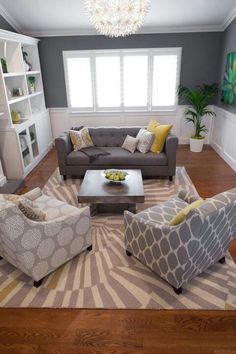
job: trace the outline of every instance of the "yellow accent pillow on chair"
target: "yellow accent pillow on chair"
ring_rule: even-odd
[[[177,213],[177,215],[170,221],[170,225],[173,226],[177,225],[184,221],[189,212],[193,209],[200,207],[205,201],[202,199],[200,199],[190,204]]]
[[[162,152],[165,142],[167,136],[172,128],[172,125],[158,125],[151,130],[151,128],[149,131],[153,133],[154,133],[155,136],[154,141],[151,147],[150,151],[155,153],[159,153]]]

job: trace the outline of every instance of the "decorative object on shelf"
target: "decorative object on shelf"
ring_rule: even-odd
[[[7,65],[6,60],[5,58],[1,58],[1,64],[3,73],[8,73]]]
[[[133,34],[143,25],[144,19],[146,15],[149,10],[150,4],[150,0],[85,0],[85,5],[88,12],[90,16],[90,20],[95,27],[97,31],[104,35],[111,37],[124,37],[128,35]]]
[[[29,76],[27,80],[28,80],[29,93],[31,94],[35,93],[36,89],[36,77],[34,76]]]
[[[21,53],[23,53],[23,57],[25,69],[25,71],[31,71],[32,69],[32,65],[28,62],[27,57],[28,57],[28,53],[24,51]]]
[[[8,100],[12,99],[12,93],[10,89],[6,87],[6,89]]]
[[[24,151],[28,148],[27,143],[26,136],[22,134],[19,134],[19,137],[21,148],[22,153]]]
[[[31,130],[30,135],[31,142],[34,142],[35,140],[35,136],[34,131],[33,133]]]
[[[13,110],[11,112],[11,116],[13,124],[17,124],[21,123],[21,116],[20,112],[17,112]]]
[[[202,122],[203,116],[208,117],[206,116],[214,117],[215,113],[208,108],[208,106],[213,98],[217,95],[218,91],[218,85],[215,83],[210,85],[204,84],[199,86],[195,89],[190,89],[181,85],[178,90],[179,97],[181,102],[180,103],[189,105],[185,112],[186,122],[193,123],[195,127],[195,131],[194,135],[190,139],[190,150],[193,152],[201,152],[203,147],[205,137],[201,135],[209,130],[207,128]]]
[[[230,53],[227,55],[225,71],[222,88],[221,102],[235,106],[236,106],[236,52],[232,53]]]
[[[17,89],[13,89],[12,92],[12,96],[15,97],[19,97],[24,95],[23,90],[20,88],[15,88]]]

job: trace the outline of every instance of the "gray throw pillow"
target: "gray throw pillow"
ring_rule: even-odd
[[[122,146],[122,148],[128,150],[129,152],[134,153],[136,149],[138,143],[138,139],[133,137],[129,135],[127,135],[125,140]]]

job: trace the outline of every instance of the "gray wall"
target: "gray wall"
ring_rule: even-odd
[[[16,32],[12,26],[0,15],[0,29],[4,30],[13,31],[11,32]]]
[[[125,38],[110,39],[103,36],[81,36],[59,37],[46,37],[40,39],[39,48],[46,100],[47,107],[66,107],[67,103],[62,53],[63,50],[79,50],[102,49],[138,48],[171,47],[183,47],[182,57],[181,84],[189,86],[193,86],[204,83],[211,83],[219,81],[219,68],[221,64],[221,58],[223,33],[182,33],[180,34],[151,34],[135,35]]]
[[[234,19],[234,20],[226,30],[225,30],[223,38],[223,45],[222,56],[221,65],[220,76],[219,80],[221,84],[222,83],[225,69],[226,61],[227,54],[231,52],[236,52],[236,19]],[[236,107],[234,107],[230,105],[224,104],[220,102],[220,96],[219,99],[219,106],[220,106],[233,113],[236,113]]]

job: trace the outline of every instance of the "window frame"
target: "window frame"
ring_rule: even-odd
[[[158,48],[136,49],[125,49],[103,50],[83,50],[63,51],[63,60],[66,90],[67,100],[69,112],[73,114],[80,113],[85,113],[89,114],[107,112],[122,113],[135,112],[139,112],[143,113],[147,112],[166,111],[176,111],[178,104],[178,100],[177,89],[179,85],[181,68],[182,51],[182,47],[172,47],[168,48]],[[147,106],[134,106],[130,107],[124,106],[123,74],[124,55],[133,56],[148,56],[148,73],[147,102]],[[96,56],[120,56],[120,83],[121,105],[118,107],[98,107],[97,96],[96,71]],[[176,87],[176,92],[174,105],[166,106],[152,106],[152,99],[153,75],[153,57],[156,55],[177,55]],[[93,107],[72,107],[70,99],[69,80],[67,61],[68,58],[77,58],[80,57],[85,57],[90,58],[91,72],[91,83],[92,89]]]

